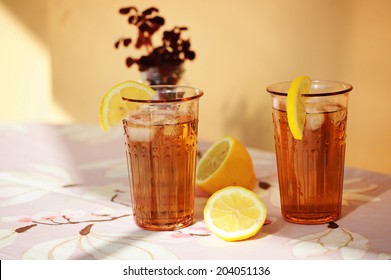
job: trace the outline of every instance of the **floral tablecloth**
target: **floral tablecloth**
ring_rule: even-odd
[[[345,174],[342,218],[335,222],[322,225],[296,225],[284,221],[280,215],[278,186],[274,154],[249,148],[253,159],[258,180],[255,190],[268,207],[268,217],[266,223],[258,234],[252,238],[241,242],[226,242],[211,234],[204,225],[202,211],[207,199],[205,194],[197,189],[195,224],[182,230],[167,232],[153,232],[141,230],[133,222],[129,196],[126,162],[121,128],[104,133],[96,125],[7,124],[0,124],[0,260],[21,259],[241,259],[391,259],[391,176],[362,170],[347,168]],[[204,151],[210,144],[200,140],[199,153]]]

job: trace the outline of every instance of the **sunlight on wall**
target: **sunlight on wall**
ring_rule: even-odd
[[[49,49],[33,36],[26,27],[0,2],[0,63],[1,90],[0,94],[1,98],[0,120],[10,122],[19,121],[26,121],[30,122],[39,121],[53,121],[57,119],[67,119],[69,117],[53,104],[51,94],[52,90],[51,85],[51,61]]]

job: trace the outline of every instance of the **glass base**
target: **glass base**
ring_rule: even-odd
[[[137,226],[138,226],[143,229],[153,231],[171,231],[180,229],[184,228],[193,224],[193,215],[189,215],[179,219],[172,220],[164,219],[158,219],[160,220],[152,219],[146,219],[138,218],[134,215],[134,220]]]
[[[309,213],[311,214],[305,213],[290,213],[286,212],[281,214],[286,221],[293,223],[300,224],[314,225],[317,224],[324,224],[338,220],[340,217],[340,213],[336,212],[330,213],[331,212],[323,213]]]

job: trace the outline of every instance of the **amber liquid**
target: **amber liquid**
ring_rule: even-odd
[[[141,113],[123,121],[125,132],[132,204],[135,223],[142,228],[149,230],[175,230],[189,225],[193,222],[194,208],[194,198],[197,128],[198,120],[188,115],[181,115],[177,116],[162,111],[162,115],[155,112],[153,116],[147,113]]]
[[[273,109],[273,118],[275,137],[275,143],[281,204],[282,215],[287,221],[304,224],[315,224],[324,223],[336,220],[340,217],[343,185],[346,132],[345,134],[347,112],[345,108],[338,107],[326,113],[307,113],[305,126],[302,140],[294,140],[288,125],[286,111]]]

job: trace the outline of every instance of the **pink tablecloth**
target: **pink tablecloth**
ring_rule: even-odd
[[[196,199],[196,222],[188,228],[172,232],[151,232],[140,230],[133,222],[130,206],[126,163],[121,128],[115,129],[107,133],[102,133],[97,125],[72,125],[60,126],[44,124],[2,124],[0,128],[0,259],[7,259],[272,259],[391,259],[391,175],[347,168],[345,176],[345,182],[342,218],[334,223],[310,226],[292,224],[284,221],[280,215],[278,187],[274,154],[253,149],[249,149],[254,161],[258,182],[254,189],[265,203],[268,209],[267,223],[255,237],[245,241],[228,243],[208,232],[203,222],[202,211],[207,198],[200,190]],[[199,145],[200,153],[207,148],[208,144],[201,141]]]

